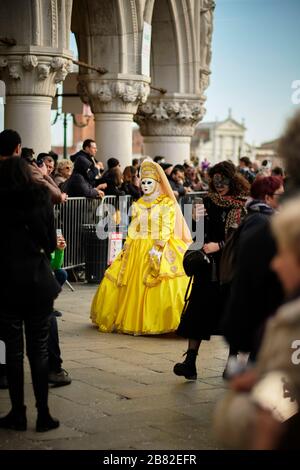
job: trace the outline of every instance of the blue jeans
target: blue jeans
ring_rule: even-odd
[[[65,283],[68,277],[67,271],[63,269],[56,269],[58,270],[54,270],[54,274],[57,281],[60,285],[61,286]]]

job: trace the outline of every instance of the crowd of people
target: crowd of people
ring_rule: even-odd
[[[140,166],[145,157],[132,160],[132,165],[122,168],[118,159],[113,157],[108,158],[105,163],[96,160],[97,144],[93,139],[86,139],[83,143],[81,150],[65,159],[59,159],[57,154],[53,152],[41,153],[35,157],[34,150],[29,148],[22,148],[21,157],[31,163],[35,181],[44,179],[44,183],[51,191],[53,202],[57,203],[64,202],[69,197],[103,198],[105,196],[113,196],[129,195],[136,201],[142,196],[139,174]],[[169,164],[163,156],[157,156],[152,160],[160,165],[166,175],[177,200],[188,193],[200,191],[208,191],[210,178],[209,173],[212,165],[206,158],[198,165],[190,160],[180,164]],[[284,178],[284,170],[278,166],[273,168],[269,160],[251,162],[249,157],[244,156],[239,159],[237,170],[250,184],[259,176],[278,176]]]
[[[299,372],[291,360],[291,344],[300,338],[299,290],[300,286],[299,250],[300,236],[300,200],[296,196],[300,188],[299,151],[300,117],[299,112],[291,121],[280,141],[279,152],[284,162],[285,171],[265,161],[260,164],[242,156],[237,167],[230,160],[211,165],[206,159],[197,167],[190,161],[174,166],[161,156],[141,161],[133,160],[131,165],[122,169],[118,159],[110,157],[105,164],[96,160],[97,144],[93,139],[84,140],[81,150],[67,159],[58,160],[52,152],[35,155],[33,149],[21,148],[21,137],[13,129],[0,132],[0,201],[2,218],[6,221],[6,230],[1,232],[2,251],[1,262],[8,268],[0,274],[4,293],[1,299],[0,337],[6,344],[6,367],[0,366],[0,388],[8,387],[12,406],[10,413],[0,419],[0,427],[25,431],[27,424],[24,397],[23,349],[23,325],[37,408],[36,430],[42,432],[59,427],[59,421],[51,416],[48,407],[48,385],[68,385],[72,381],[63,367],[56,318],[61,315],[52,305],[67,277],[63,267],[63,254],[67,241],[54,230],[53,204],[64,204],[69,197],[101,198],[111,195],[117,196],[130,195],[135,202],[126,242],[120,254],[107,270],[92,303],[91,318],[103,333],[115,331],[130,334],[160,334],[174,331],[188,341],[185,360],[174,365],[173,373],[190,381],[198,378],[197,357],[201,343],[216,334],[224,336],[229,346],[229,355],[222,377],[231,381],[232,392],[219,404],[216,416],[216,431],[227,445],[239,448],[285,448],[295,444],[295,436],[299,428],[299,410],[280,423],[271,410],[250,398],[252,390],[269,371],[284,372],[285,398],[300,402]],[[193,207],[193,225],[204,224],[204,239],[201,245],[193,239],[177,203],[182,196],[205,190],[204,200]],[[249,355],[248,363],[241,364],[238,359],[241,353]],[[241,410],[244,419],[238,420],[234,407]],[[17,298],[12,294],[16,287],[19,293]],[[282,343],[280,351],[275,346]]]

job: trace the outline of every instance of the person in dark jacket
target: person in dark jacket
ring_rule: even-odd
[[[219,326],[225,294],[220,291],[219,282],[219,267],[221,252],[227,234],[231,228],[239,225],[245,213],[246,194],[249,190],[249,184],[242,176],[238,174],[234,166],[228,162],[221,162],[210,169],[210,190],[203,202],[206,210],[205,223],[205,242],[202,248],[203,255],[209,258],[209,263],[200,262],[199,269],[197,267],[194,273],[193,284],[188,304],[183,312],[177,332],[178,335],[188,339],[188,348],[185,361],[174,366],[174,373],[179,376],[183,376],[191,381],[197,379],[196,358],[202,340],[210,340],[211,335],[220,333]],[[230,350],[229,355],[237,354],[237,351]]]
[[[182,169],[179,167],[175,166],[172,171],[169,180],[172,189],[176,198],[178,198],[185,195],[188,190],[188,188],[184,187],[183,183],[184,181],[184,170],[183,166]]]
[[[107,160],[106,164],[107,168],[102,174],[101,178],[99,179],[99,183],[106,183],[110,185],[112,184],[112,174],[115,175],[115,171],[114,170],[118,169],[120,175],[120,165],[119,160],[113,157],[112,157]]]
[[[142,193],[139,180],[137,176],[137,169],[132,166],[128,166],[124,168],[123,177],[123,182],[121,188],[125,193],[127,195],[128,195],[132,196],[133,200],[138,200],[142,195]]]
[[[250,352],[250,360],[255,362],[267,319],[274,314],[284,298],[283,290],[277,276],[270,267],[270,263],[276,252],[276,245],[270,229],[271,217],[278,208],[279,201],[284,192],[282,181],[279,177],[270,176],[257,178],[251,188],[252,199],[247,205],[248,213],[241,227],[236,251],[235,272],[223,321],[223,327],[224,335],[231,347],[243,352]]]
[[[95,157],[97,153],[97,147],[96,142],[92,139],[86,139],[83,143],[82,149],[74,155],[70,156],[70,160],[74,163],[78,160],[88,160],[91,164],[89,167],[89,173],[86,175],[89,180],[89,182],[93,187],[99,184],[98,180],[101,176],[101,170],[103,167],[102,163],[96,161]]]
[[[101,184],[95,187],[91,184],[93,171],[93,164],[86,158],[82,157],[75,160],[73,172],[69,179],[67,180],[64,188],[67,193],[70,197],[102,198],[104,195],[103,189],[107,187],[106,183]]]
[[[0,418],[0,428],[23,430],[27,429],[26,409],[24,402],[23,339],[23,325],[25,325],[26,343],[38,413],[36,425],[36,431],[42,432],[59,427],[59,422],[50,415],[48,407],[48,344],[49,318],[53,309],[53,301],[61,290],[53,275],[50,264],[50,254],[56,247],[56,235],[54,227],[54,216],[49,191],[44,187],[33,182],[28,163],[18,157],[18,144],[11,154],[15,156],[0,159],[0,215],[5,224],[0,233],[1,253],[1,265],[6,267],[0,273],[1,291],[0,326],[1,334],[6,346],[7,377],[12,408],[8,415]],[[0,133],[0,152],[3,156],[2,142]],[[14,140],[13,133],[9,140],[13,146]]]
[[[107,171],[105,177],[102,179],[104,180],[106,185],[105,194],[106,196],[110,195],[119,196],[125,195],[125,191],[122,189],[123,177],[122,173],[119,167],[117,166]]]

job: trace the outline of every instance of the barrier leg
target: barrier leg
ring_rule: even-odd
[[[75,290],[68,280],[66,280],[65,282],[66,286],[67,284],[68,286],[70,289],[70,290],[74,292]]]

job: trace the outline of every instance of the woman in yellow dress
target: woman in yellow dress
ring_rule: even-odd
[[[145,160],[141,166],[141,185],[144,195],[132,205],[132,219],[124,246],[120,254],[106,271],[103,279],[93,299],[91,310],[91,319],[99,328],[101,332],[115,332],[137,335],[148,335],[168,333],[176,330],[180,320],[188,279],[184,272],[182,264],[183,256],[191,239],[190,233],[166,176],[161,167],[151,160]]]

